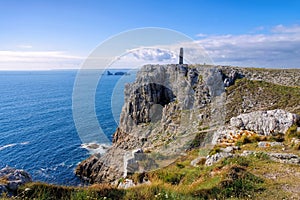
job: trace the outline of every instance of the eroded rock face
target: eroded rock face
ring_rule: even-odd
[[[262,111],[258,111],[250,113],[244,114],[242,114],[236,117],[231,118],[230,123],[231,126],[237,128],[237,129],[248,130],[255,132],[261,135],[275,135],[279,133],[285,134],[286,131],[294,124],[299,123],[300,117],[300,116],[284,111],[285,110],[275,109],[277,110]]]
[[[280,109],[264,111],[257,111],[240,115],[236,117],[230,118],[230,125],[220,127],[214,134],[213,141],[212,139],[212,144],[223,144],[227,146],[234,145],[236,141],[243,136],[247,136],[247,137],[256,135],[265,136],[281,134],[285,134],[286,132],[291,126],[300,122],[300,116]]]
[[[98,182],[112,182],[119,179],[131,169],[141,172],[146,169],[136,164],[142,156],[150,159],[151,166],[157,166],[152,160],[151,154],[161,157],[171,156],[175,158],[186,150],[195,138],[201,138],[200,142],[196,142],[197,146],[213,142],[213,144],[220,143],[221,140],[232,145],[240,136],[258,134],[267,135],[285,132],[292,123],[298,120],[297,116],[282,110],[264,111],[239,115],[231,119],[229,127],[223,124],[232,117],[242,113],[262,110],[263,106],[258,106],[254,104],[256,96],[248,102],[248,96],[237,96],[242,99],[241,104],[248,105],[231,113],[224,108],[236,97],[233,91],[226,97],[225,87],[229,87],[241,78],[266,81],[277,84],[282,80],[282,85],[299,85],[300,70],[295,72],[295,78],[289,82],[290,75],[295,71],[291,70],[259,70],[230,67],[214,66],[204,66],[198,65],[194,66],[182,65],[146,65],[140,69],[134,82],[125,86],[124,96],[125,100],[120,117],[120,124],[113,137],[113,145],[104,156],[93,156],[84,161],[77,167],[76,174],[92,183]],[[143,153],[138,156],[131,153],[140,148]],[[263,105],[270,104],[265,101]],[[210,158],[216,161],[217,158]],[[276,77],[276,73],[280,78]]]
[[[26,171],[12,168],[8,167],[6,167],[0,170],[0,194],[3,192],[7,192],[11,194],[13,194],[17,191],[18,187],[24,184],[32,181],[32,179],[31,177]]]
[[[100,157],[93,156],[80,164],[76,170],[76,174],[92,183],[97,182],[111,182],[122,177],[129,172],[136,171],[140,172],[158,167],[155,161],[156,158],[173,157],[173,159],[180,155],[187,149],[190,142],[194,139],[200,128],[205,126],[210,123],[222,121],[222,115],[218,114],[218,110],[214,109],[216,117],[212,117],[211,108],[215,106],[216,99],[224,93],[224,85],[220,70],[214,67],[190,67],[187,65],[146,65],[138,72],[135,82],[125,86],[124,96],[125,100],[120,117],[120,123],[118,128],[113,137],[113,144],[106,154]],[[133,153],[137,149],[145,153]],[[222,104],[222,101],[218,101],[216,105]]]

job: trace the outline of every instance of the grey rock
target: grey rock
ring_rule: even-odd
[[[205,165],[210,166],[216,163],[222,159],[225,158],[233,157],[233,154],[232,153],[220,152],[218,153],[217,153],[211,156],[207,156],[207,158],[205,164]]]
[[[240,148],[237,146],[229,146],[225,148],[221,148],[221,151],[227,153],[234,153],[235,150],[239,150]]]
[[[247,135],[248,134],[256,134],[268,136],[271,135],[275,135],[280,133],[285,134],[288,129],[293,125],[299,123],[300,117],[299,115],[288,112],[280,109],[275,110],[261,111],[257,111],[249,113],[239,115],[230,119],[230,125],[225,126],[221,126],[218,130],[214,132],[212,142],[213,145],[217,144],[222,142],[222,139],[235,141],[243,131],[248,131]],[[261,145],[269,145],[266,143],[261,143]],[[272,145],[276,145],[276,143],[272,143]]]
[[[199,165],[199,163],[203,161],[207,162],[206,161],[206,157],[200,156],[191,161],[190,165],[194,167],[200,166]]]
[[[119,183],[118,188],[125,189],[127,189],[131,187],[134,187],[135,185],[132,179],[125,179],[125,180]]]
[[[259,134],[268,136],[269,135],[275,135],[279,133],[285,134],[288,129],[289,128],[300,120],[300,116],[280,109],[279,109],[274,110],[262,111],[257,111],[245,114],[242,114],[236,117],[231,118],[230,121],[230,125],[238,129],[241,129],[253,131]]]
[[[233,70],[230,71],[228,75],[225,75],[224,73],[224,85],[225,87],[229,87],[229,86],[233,85],[236,79],[241,77],[242,75],[238,73],[238,71],[233,69]]]
[[[0,179],[5,180],[1,182],[0,187],[0,193],[3,192],[15,193],[17,191],[18,187],[24,184],[32,181],[32,179],[30,175],[25,171],[24,170],[20,170],[8,167],[6,167],[0,170]]]
[[[246,150],[242,152],[243,153],[239,155],[241,156],[247,156],[257,153],[254,151],[250,151]]]
[[[236,78],[246,78],[250,80],[257,80],[264,81],[275,84],[290,86],[300,86],[300,72],[299,70],[291,69],[263,69],[265,70],[258,69],[237,67],[225,66],[219,66],[219,68],[222,72],[224,79],[228,78],[232,80],[232,74],[237,73],[238,77]]]
[[[283,146],[283,143],[281,142],[267,142],[261,141],[263,142],[258,142],[258,147],[263,148],[271,147],[276,146]]]
[[[242,151],[244,152],[240,155],[242,156],[257,155],[259,153],[264,153],[270,157],[270,159],[276,162],[278,162],[288,164],[293,164],[300,165],[300,157],[297,155],[289,153],[271,153],[267,152],[251,151]]]
[[[0,195],[3,193],[8,191],[6,185],[2,184],[0,184]]]

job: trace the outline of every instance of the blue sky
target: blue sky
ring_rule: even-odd
[[[125,1],[109,0],[0,0],[0,69],[19,69],[78,68],[84,59],[104,40],[111,36],[130,29],[145,27],[159,27],[173,29],[183,33],[197,41],[204,47],[217,64],[225,64],[251,66],[282,67],[298,67],[298,60],[293,57],[300,57],[299,49],[300,45],[300,1],[296,0],[242,0],[191,0],[187,1],[171,0],[131,0]],[[281,61],[274,61],[271,57],[280,53]],[[246,52],[234,58],[236,53],[233,49]],[[268,58],[264,58],[268,55],[269,49],[271,53]],[[220,53],[221,48],[226,49]]]

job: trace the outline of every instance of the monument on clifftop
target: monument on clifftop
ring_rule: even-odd
[[[183,64],[183,48],[180,48],[179,60],[179,64]]]

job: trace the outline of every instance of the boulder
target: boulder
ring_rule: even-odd
[[[248,137],[256,135],[267,136],[281,134],[285,134],[289,128],[295,124],[300,124],[300,116],[280,109],[275,110],[261,111],[256,111],[249,113],[239,115],[230,119],[230,125],[225,126],[221,126],[218,130],[214,132],[212,143],[213,145],[218,144],[222,144],[227,146],[231,146],[235,144],[243,135]],[[269,145],[265,143],[261,143],[261,145]],[[276,145],[274,142],[272,145]]]
[[[283,143],[281,142],[267,142],[261,141],[263,142],[258,142],[258,147],[263,148],[271,147],[276,146],[283,146]]]
[[[279,109],[274,110],[262,111],[257,111],[245,114],[242,114],[236,117],[231,118],[230,121],[230,125],[238,129],[253,131],[259,134],[268,136],[269,135],[275,135],[279,133],[284,134],[285,134],[288,129],[294,124],[298,123],[300,119],[300,116],[296,114],[290,113],[286,111]]]
[[[32,179],[30,175],[26,171],[12,168],[10,167],[6,167],[0,170],[0,194],[3,192],[10,192],[8,193],[13,194],[17,192],[18,187],[24,184],[32,181]]]
[[[196,167],[200,165],[205,163],[206,161],[206,157],[200,156],[191,161],[190,165],[194,167]]]
[[[210,166],[224,158],[234,157],[233,156],[233,154],[231,153],[224,152],[220,152],[213,155],[209,156],[207,156],[206,160],[205,165]]]
[[[234,153],[235,150],[239,150],[240,148],[237,146],[229,146],[225,148],[221,148],[221,151],[227,153]]]
[[[135,185],[132,179],[125,179],[125,180],[120,182],[118,186],[118,188],[125,189],[135,186]]]

